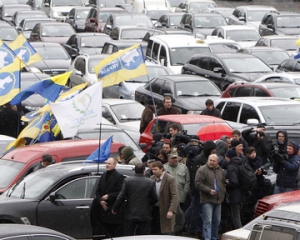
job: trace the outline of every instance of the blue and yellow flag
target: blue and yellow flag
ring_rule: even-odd
[[[24,65],[28,65],[27,66],[35,62],[42,60],[41,56],[40,56],[32,46],[27,40],[24,36],[23,34],[19,34],[17,38],[12,42],[8,45],[22,61],[25,64],[22,64],[22,67],[24,67]]]
[[[110,152],[113,136],[111,136],[99,147],[89,156],[88,156],[86,160],[91,160],[93,161],[102,163],[106,161],[110,156]]]
[[[19,93],[14,97],[10,103],[12,104],[10,105],[16,105],[20,103],[27,98],[33,94],[36,93],[40,94],[43,97],[53,102],[57,99],[62,89],[63,89],[67,82],[72,72],[70,71],[65,73],[51,77],[47,79],[42,80],[30,86]]]
[[[146,65],[145,64],[145,59],[142,48],[140,44],[136,44],[128,48],[119,51],[102,60],[95,68],[95,72],[97,76],[98,81],[103,81],[103,88],[117,84],[126,80],[148,74]]]
[[[20,90],[20,76],[21,62],[19,58],[17,58],[15,53],[4,43],[0,40],[0,105],[2,105],[10,101]]]

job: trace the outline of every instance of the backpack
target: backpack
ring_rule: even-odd
[[[246,193],[253,190],[257,183],[257,178],[247,160],[242,159],[242,164],[238,166],[239,170],[239,181],[241,188],[242,192]]]

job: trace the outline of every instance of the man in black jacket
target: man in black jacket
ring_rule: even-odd
[[[214,103],[211,99],[207,99],[205,103],[206,107],[207,108],[203,110],[200,115],[206,115],[213,116],[217,117],[222,118],[220,111],[221,110],[219,110],[215,108],[214,107]]]
[[[107,235],[103,238],[109,238],[121,236],[123,235],[123,220],[121,211],[118,215],[113,215],[111,211],[117,197],[122,188],[124,177],[116,169],[117,160],[113,158],[109,158],[106,162],[106,169],[107,171],[103,173],[98,184],[96,192],[96,196],[92,204],[91,209],[91,220],[93,235],[93,239],[103,239],[97,235]]]
[[[150,207],[154,205],[158,202],[158,197],[156,192],[155,181],[145,177],[145,165],[142,163],[138,163],[135,167],[135,173],[136,173],[134,177],[126,178],[124,181],[122,189],[112,209],[112,213],[117,214],[123,202],[127,199],[126,210],[125,208],[124,235],[129,236],[135,235],[135,230],[137,227],[136,235],[150,235],[151,211]]]

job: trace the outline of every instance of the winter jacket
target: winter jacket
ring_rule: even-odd
[[[223,202],[225,195],[226,190],[225,187],[225,177],[223,169],[219,166],[218,165],[215,169],[211,168],[210,168],[208,164],[204,164],[206,165],[200,167],[197,171],[195,179],[195,185],[198,190],[199,190],[200,194],[200,202],[203,203],[220,204]],[[216,178],[218,190],[216,195],[212,195],[210,194],[211,190],[215,188],[214,183],[215,185],[215,180]]]
[[[242,203],[243,201],[241,188],[239,180],[239,165],[242,165],[242,160],[239,156],[235,156],[230,159],[230,160],[228,164],[227,169],[226,179],[228,179],[228,181],[226,185],[226,189],[228,196],[228,203],[231,204],[235,204]]]
[[[222,118],[220,111],[221,110],[219,110],[215,108],[213,108],[210,112],[207,108],[203,110],[200,115],[204,115],[213,116],[217,117]]]

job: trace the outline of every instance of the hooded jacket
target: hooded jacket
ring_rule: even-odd
[[[288,155],[288,157],[284,157],[280,160],[275,160],[273,164],[273,171],[278,174],[277,175],[276,180],[276,185],[281,187],[290,188],[296,188],[297,186],[297,175],[299,167],[299,163],[300,159],[298,153],[299,147],[298,143],[294,142],[290,142],[293,144],[294,152],[292,155]]]
[[[279,148],[280,151],[286,151],[286,149],[288,141],[288,135],[287,131],[283,130],[281,130],[277,132],[276,135],[276,141],[274,145]],[[279,133],[282,133],[284,136],[284,142],[282,142],[278,141],[278,137]]]

